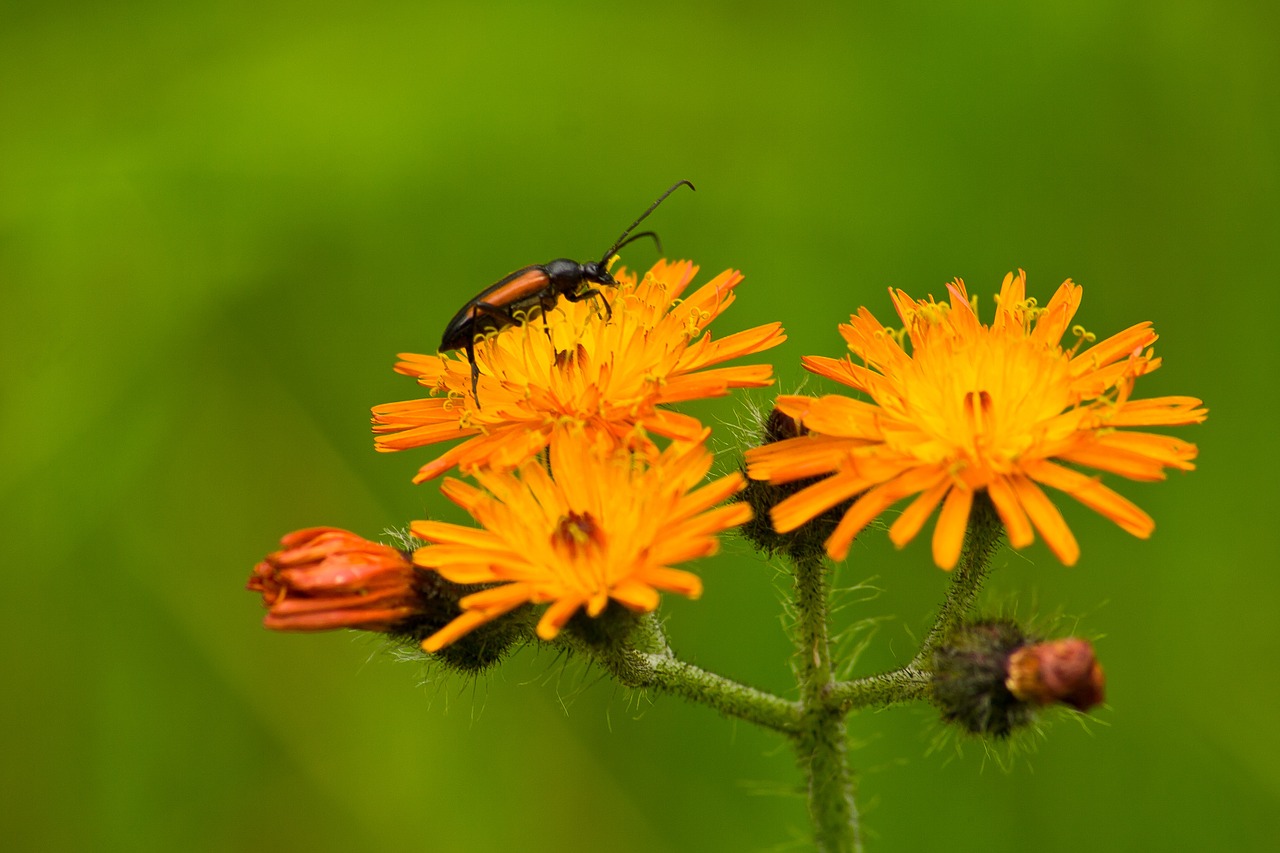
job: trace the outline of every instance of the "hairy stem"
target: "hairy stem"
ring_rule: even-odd
[[[867,708],[880,709],[904,703],[928,698],[931,687],[931,672],[910,665],[899,669],[862,678],[835,683],[827,693],[826,700],[831,706],[846,714],[852,711]]]
[[[726,715],[793,736],[800,727],[800,704],[726,678],[676,658],[669,645],[661,624],[652,613],[642,618],[624,646],[580,646],[626,686],[663,690],[712,708]]]
[[[800,706],[776,696],[739,683],[699,668],[668,655],[649,654],[644,656],[653,673],[649,686],[670,692],[711,707],[727,715],[787,734],[794,734],[800,725]]]
[[[975,495],[959,563],[953,572],[952,582],[934,623],[907,669],[930,670],[933,653],[968,615],[989,569],[990,560],[999,544],[1003,529],[1002,522],[984,490]]]
[[[801,695],[801,722],[795,740],[798,762],[808,777],[808,802],[817,848],[825,853],[845,853],[861,849],[853,783],[848,761],[844,713],[826,699],[834,684],[829,627],[829,581],[822,556],[796,559],[795,574],[795,638],[797,646],[796,673]]]
[[[969,615],[1003,531],[999,517],[985,492],[975,497],[961,556],[946,597],[918,652],[904,668],[843,682],[835,681],[829,626],[829,579],[823,557],[794,555],[795,669],[801,701],[791,702],[681,661],[674,656],[659,621],[650,613],[635,624],[626,643],[574,643],[628,686],[663,690],[716,709],[722,713],[790,736],[800,765],[807,778],[808,802],[817,849],[823,853],[851,853],[862,850],[852,774],[849,766],[845,720],[849,712],[931,698],[933,653]]]

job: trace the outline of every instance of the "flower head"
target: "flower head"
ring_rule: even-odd
[[[420,596],[414,588],[416,569],[403,553],[392,547],[371,542],[345,530],[327,527],[298,530],[282,538],[283,549],[272,553],[256,566],[246,588],[261,594],[268,611],[263,624],[269,629],[287,631],[319,631],[347,628],[389,632],[421,612]]]
[[[857,496],[825,544],[831,557],[844,558],[854,537],[874,518],[901,499],[915,498],[889,528],[890,539],[900,547],[912,539],[939,505],[943,506],[933,536],[934,561],[944,569],[955,566],[975,492],[987,491],[1015,548],[1029,545],[1037,529],[1062,563],[1074,564],[1080,552],[1072,533],[1041,485],[1063,491],[1138,537],[1149,537],[1155,524],[1145,512],[1092,477],[1062,463],[1084,466],[1138,480],[1162,480],[1165,467],[1191,471],[1197,448],[1184,440],[1124,428],[1200,423],[1207,415],[1199,399],[1178,396],[1131,400],[1134,380],[1161,364],[1148,347],[1158,338],[1146,321],[1080,351],[1091,336],[1071,324],[1083,291],[1068,279],[1042,310],[1025,297],[1025,274],[1006,275],[992,324],[982,324],[961,280],[948,285],[950,303],[913,299],[901,290],[889,292],[904,327],[901,335],[883,326],[863,307],[840,332],[862,363],[815,356],[804,358],[805,368],[867,394],[868,401],[837,395],[779,397],[776,407],[801,422],[810,434],[751,449],[747,455],[749,476],[779,484],[821,475],[822,479],[777,504],[770,514],[779,533],[793,530],[837,504]],[[1079,339],[1068,349],[1060,342],[1069,328]]]
[[[593,440],[650,454],[657,453],[649,434],[689,441],[702,434],[702,425],[696,419],[660,407],[667,404],[727,394],[732,387],[762,387],[772,382],[769,364],[707,369],[733,358],[763,351],[786,340],[776,322],[713,340],[706,327],[735,300],[734,289],[743,277],[736,271],[725,271],[687,297],[681,297],[699,269],[693,263],[660,261],[641,280],[624,270],[614,274],[619,286],[605,290],[611,309],[609,317],[591,299],[574,303],[563,298],[544,318],[512,326],[475,344],[482,408],[471,394],[471,368],[465,356],[456,352],[433,355],[402,354],[395,368],[431,390],[432,397],[374,407],[373,420],[378,450],[395,451],[457,439],[467,439],[419,469],[415,483],[434,478],[457,466],[467,475],[484,468],[509,471],[566,435],[587,432]]]
[[[699,487],[711,464],[711,455],[701,444],[673,443],[651,462],[581,440],[553,443],[550,453],[550,472],[537,460],[528,460],[514,472],[476,471],[481,488],[447,478],[441,490],[474,517],[481,529],[434,521],[414,522],[412,532],[429,543],[414,554],[414,562],[460,584],[498,584],[461,599],[462,615],[422,643],[432,653],[481,625],[527,603],[550,603],[537,625],[538,636],[549,641],[580,608],[595,618],[612,599],[636,613],[655,610],[662,590],[697,597],[702,592],[699,577],[671,566],[717,551],[716,533],[746,521],[751,511],[744,503],[715,506],[742,487],[742,478],[735,473]]]

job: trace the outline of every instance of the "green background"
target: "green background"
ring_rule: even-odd
[[[0,431],[4,566],[1,835],[7,850],[805,850],[808,823],[789,751],[771,736],[668,697],[632,697],[600,675],[529,650],[477,683],[438,679],[359,635],[282,636],[260,629],[261,603],[242,589],[252,564],[292,528],[332,523],[372,536],[416,517],[458,518],[431,486],[408,482],[430,451],[375,455],[367,425],[369,405],[418,396],[391,368],[396,351],[433,351],[446,319],[473,293],[512,268],[564,255],[590,259],[674,179],[695,181],[653,216],[670,255],[747,273],[720,333],[781,319],[791,338],[771,355],[784,391],[802,382],[801,354],[841,354],[835,325],[863,303],[888,320],[887,286],[936,295],[957,274],[984,296],[1019,266],[1042,301],[1067,276],[1086,288],[1080,321],[1102,336],[1151,319],[1166,363],[1137,393],[1203,396],[1211,420],[1173,432],[1200,445],[1199,470],[1156,485],[1110,481],[1158,520],[1153,539],[1141,542],[1063,499],[1084,556],[1066,570],[1041,545],[999,558],[988,604],[1095,638],[1109,678],[1108,704],[1083,726],[1059,714],[1006,773],[978,742],[935,744],[941,730],[928,707],[903,708],[850,720],[871,850],[1256,850],[1280,833],[1276,412],[1280,39],[1267,3],[874,4],[676,3],[6,3],[0,4]],[[706,596],[665,607],[676,649],[701,665],[779,692],[790,684],[775,570],[736,541],[701,566]],[[948,581],[929,561],[927,536],[898,553],[874,530],[856,546],[839,580],[881,590],[849,597],[840,624],[884,615],[859,673],[905,661]],[[727,442],[746,398],[687,406]],[[654,254],[640,243],[625,260],[644,266]]]

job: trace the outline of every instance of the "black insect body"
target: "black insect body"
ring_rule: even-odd
[[[535,310],[543,316],[554,307],[560,295],[573,302],[598,297],[611,318],[611,308],[601,291],[592,285],[609,286],[617,284],[607,268],[609,261],[619,249],[639,239],[650,237],[661,247],[656,234],[652,230],[631,235],[632,230],[646,218],[673,192],[683,184],[695,189],[689,181],[681,180],[669,188],[628,227],[598,261],[579,262],[565,258],[516,270],[482,291],[464,305],[446,326],[439,351],[464,350],[471,367],[473,394],[479,407],[477,388],[479,372],[474,355],[475,339],[527,321]]]

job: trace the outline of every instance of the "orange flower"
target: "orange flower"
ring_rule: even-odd
[[[624,453],[602,453],[600,445],[568,440],[553,443],[550,452],[550,473],[536,460],[528,460],[515,473],[481,469],[475,474],[483,489],[449,478],[441,491],[472,515],[483,529],[433,521],[414,522],[412,532],[430,543],[413,554],[416,563],[460,584],[499,584],[461,599],[462,615],[423,642],[423,649],[433,653],[479,626],[527,603],[550,603],[536,629],[541,639],[550,640],[581,607],[592,617],[598,616],[611,598],[635,612],[649,612],[658,606],[660,589],[696,597],[702,592],[699,577],[669,566],[716,552],[718,532],[747,521],[751,511],[744,503],[714,506],[742,488],[743,478],[735,473],[698,488],[711,465],[711,454],[700,444],[674,443],[650,463]]]
[[[1145,512],[1092,477],[1060,463],[1073,463],[1139,480],[1163,480],[1165,467],[1191,471],[1197,447],[1180,439],[1122,428],[1198,424],[1207,416],[1198,399],[1178,396],[1131,400],[1134,379],[1160,366],[1149,347],[1158,337],[1145,321],[1079,353],[1077,348],[1092,337],[1072,326],[1080,341],[1065,351],[1060,342],[1081,302],[1081,288],[1067,280],[1043,310],[1025,297],[1025,273],[1004,279],[993,324],[982,325],[961,280],[948,285],[950,304],[912,299],[901,290],[889,291],[911,345],[908,353],[897,333],[882,326],[864,307],[839,331],[864,364],[816,356],[803,359],[805,368],[865,393],[870,401],[838,396],[780,396],[776,407],[802,422],[811,434],[755,448],[747,453],[749,477],[779,483],[830,474],[777,504],[771,514],[777,531],[790,532],[830,508],[857,496],[825,544],[830,557],[843,559],[854,537],[874,518],[901,499],[915,497],[889,529],[890,539],[900,547],[912,539],[940,503],[942,508],[933,536],[933,560],[947,570],[957,562],[974,493],[986,489],[1015,548],[1030,544],[1037,529],[1058,558],[1070,566],[1080,553],[1071,531],[1041,485],[1061,490],[1138,537],[1149,537],[1155,524]]]
[[[371,542],[343,529],[320,527],[295,531],[282,538],[283,550],[272,553],[256,566],[246,588],[262,594],[268,613],[263,622],[267,629],[286,631],[318,631],[348,628],[387,632],[423,611],[415,585],[416,569],[403,553],[392,547]]]
[[[738,271],[725,271],[686,298],[680,297],[699,269],[693,263],[660,261],[640,280],[625,270],[615,274],[619,286],[605,290],[613,313],[609,320],[592,299],[574,303],[562,298],[543,324],[541,318],[508,328],[475,344],[482,408],[471,395],[471,366],[459,352],[436,355],[402,354],[395,370],[414,377],[433,392],[429,398],[386,404],[372,409],[377,449],[395,451],[461,438],[468,439],[422,467],[413,481],[422,483],[457,466],[467,475],[484,468],[509,471],[556,441],[557,437],[584,430],[597,442],[651,454],[657,452],[648,434],[693,441],[703,431],[699,421],[660,407],[667,404],[727,394],[730,388],[767,386],[772,380],[769,364],[706,369],[733,358],[761,352],[786,340],[778,323],[766,324],[713,341],[706,327],[735,300],[734,289],[743,278]]]

